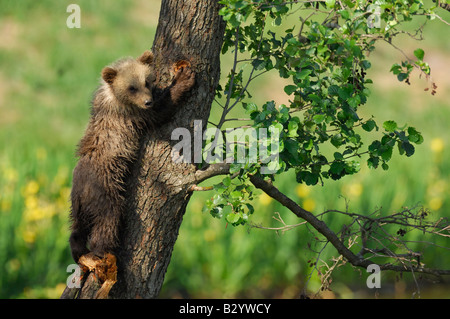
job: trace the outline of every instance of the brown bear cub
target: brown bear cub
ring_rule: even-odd
[[[119,60],[109,67],[105,67],[102,71],[103,82],[93,97],[90,121],[84,135],[79,144],[77,153],[79,160],[73,172],[73,185],[71,195],[72,207],[70,216],[72,221],[70,244],[73,258],[77,262],[80,257],[90,251],[101,258],[107,253],[114,253],[118,245],[119,224],[125,207],[125,194],[127,182],[131,167],[136,158],[142,137],[147,129],[154,129],[166,122],[173,116],[183,95],[193,87],[195,80],[195,75],[189,67],[183,67],[178,70],[171,85],[164,90],[160,90],[157,99],[154,95],[156,91],[154,84],[153,55],[149,50],[137,59],[127,58]]]

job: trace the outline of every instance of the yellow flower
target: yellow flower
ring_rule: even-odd
[[[61,213],[65,213],[65,212],[70,206],[70,201],[69,203],[71,189],[68,187],[62,187],[59,192],[59,196],[56,200],[55,205],[56,203],[57,208]]]
[[[25,197],[36,194],[39,190],[39,184],[34,180],[32,180],[28,182],[25,187],[24,190],[23,194]]]
[[[310,212],[313,211],[316,205],[315,201],[312,199],[308,198],[303,201],[302,205],[304,209]]]
[[[27,209],[28,210],[32,210],[37,208],[38,206],[38,198],[34,196],[29,196],[25,198],[25,206]]]
[[[39,160],[45,160],[47,157],[47,152],[45,148],[41,147],[39,147],[36,151],[36,158]]]
[[[41,201],[41,202],[35,197],[28,197],[25,201],[26,209],[24,213],[24,221],[29,222],[37,221],[45,219],[50,218],[56,214],[56,208],[55,204],[46,203]]]
[[[66,202],[69,199],[71,191],[71,188],[69,187],[63,187],[62,189],[61,187],[59,194],[60,198],[63,198]]]
[[[440,153],[443,151],[444,147],[444,142],[442,138],[435,138],[431,140],[431,144],[430,147],[433,153]]]
[[[9,199],[3,199],[1,202],[0,206],[0,210],[5,212],[10,210],[12,206],[12,201]]]
[[[4,171],[4,175],[7,181],[10,182],[16,182],[18,178],[18,173],[15,169],[11,168],[6,168]]]
[[[429,208],[433,211],[437,211],[438,210],[442,207],[442,198],[439,197],[435,197],[431,199],[428,204]]]
[[[53,288],[49,288],[48,295],[50,299],[58,299],[61,295],[66,287],[66,284],[64,283],[59,283]]]
[[[16,258],[10,260],[6,263],[6,267],[10,270],[15,272],[15,271],[19,270],[20,266],[21,265],[19,260]]]
[[[446,180],[442,179],[440,179],[436,181],[435,180],[433,184],[429,185],[428,190],[429,195],[438,194],[444,193],[446,188],[447,184]]]
[[[30,244],[35,242],[36,236],[36,231],[31,229],[25,229],[22,235],[25,242]]]
[[[296,188],[296,194],[301,198],[305,198],[310,194],[311,188],[304,184],[299,184]]]
[[[216,233],[215,231],[211,229],[207,229],[204,233],[204,237],[205,241],[210,242],[210,241],[214,241],[216,238]]]
[[[61,187],[66,184],[67,181],[69,176],[69,171],[68,167],[64,166],[62,166],[58,168],[58,171],[53,181],[54,185],[57,187]]]
[[[349,186],[349,195],[354,197],[358,197],[362,194],[363,188],[363,186],[359,183],[354,183]]]
[[[357,182],[349,184],[345,185],[344,185],[342,190],[345,195],[349,197],[355,198],[359,197],[362,193],[363,191],[363,187],[361,183]]]
[[[259,202],[263,205],[265,206],[270,204],[271,203],[273,199],[268,195],[266,193],[262,193],[259,198]]]
[[[43,218],[44,217],[44,213],[43,210],[38,207],[35,208],[26,210],[24,215],[24,219],[26,222],[30,222],[39,220]]]

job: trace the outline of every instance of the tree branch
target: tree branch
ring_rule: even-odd
[[[343,244],[332,230],[322,221],[318,219],[310,212],[301,207],[271,184],[261,178],[254,175],[250,175],[250,181],[258,188],[262,190],[271,197],[293,212],[296,216],[305,220],[313,226],[318,231],[328,239],[338,251],[341,254],[349,260],[354,266],[362,266],[371,264],[359,258],[355,255]]]
[[[363,259],[361,255],[356,255],[346,247],[342,241],[338,237],[326,224],[310,212],[301,207],[291,199],[281,192],[274,186],[260,177],[254,175],[250,175],[250,181],[258,188],[264,191],[268,195],[286,207],[298,217],[304,219],[320,233],[336,248],[338,252],[354,266],[367,268],[373,262],[367,259]],[[446,275],[450,275],[450,270],[446,270],[426,268],[418,266],[395,265],[388,263],[379,265],[380,270],[389,270],[401,272],[414,272],[431,274],[437,276]]]
[[[212,164],[206,167],[205,169],[197,170],[195,174],[195,179],[197,184],[200,183],[205,180],[215,176],[229,174],[230,164],[226,163],[218,163],[216,164]]]
[[[202,187],[195,185],[193,185],[187,190],[191,192],[196,191],[208,191],[213,190],[213,186]]]

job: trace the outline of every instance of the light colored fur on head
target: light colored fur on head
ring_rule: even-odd
[[[153,54],[149,51],[145,51],[143,55],[136,59],[130,57],[120,59],[102,70],[102,83],[94,98],[93,105],[94,109],[103,108],[107,111],[111,111],[124,114],[131,113],[135,113],[136,109],[146,109],[150,107],[147,103],[151,102],[153,98],[152,93],[152,89],[154,80],[154,72],[152,64],[153,60]]]

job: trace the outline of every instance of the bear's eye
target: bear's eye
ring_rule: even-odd
[[[129,86],[128,88],[129,92],[133,93],[137,92],[137,88],[134,86]]]
[[[150,83],[147,79],[145,82],[145,87],[149,89],[150,89]]]

